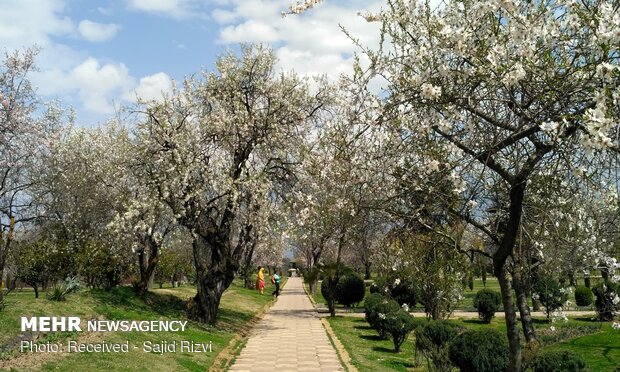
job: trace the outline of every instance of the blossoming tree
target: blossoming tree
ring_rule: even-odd
[[[30,171],[35,164],[39,155],[51,146],[58,137],[58,131],[61,122],[67,119],[63,110],[53,103],[44,106],[37,96],[28,76],[36,69],[35,60],[38,50],[34,48],[22,51],[6,52],[0,68],[0,285],[2,281],[6,257],[14,236],[16,227],[21,223],[33,220],[36,216],[30,193],[34,182]]]
[[[570,159],[569,166],[576,167],[592,163],[602,151],[617,150],[616,135],[620,104],[619,75],[620,19],[617,1],[577,2],[573,1],[523,2],[510,0],[492,1],[452,1],[433,9],[428,2],[389,0],[385,11],[367,18],[383,21],[384,38],[392,44],[385,45],[377,52],[367,52],[375,71],[389,81],[390,109],[399,122],[401,131],[414,138],[446,145],[448,162],[439,160],[439,169],[448,169],[453,175],[455,190],[461,197],[457,206],[445,206],[450,215],[476,227],[494,243],[492,255],[495,274],[500,284],[511,354],[510,370],[521,370],[521,354],[518,324],[514,308],[513,291],[507,269],[521,230],[524,205],[528,189],[533,188],[534,175],[542,170],[552,169],[564,159]],[[502,229],[494,229],[487,223],[493,219],[490,213],[500,211]],[[497,192],[505,196],[506,205],[499,209],[490,207]]]
[[[310,123],[321,109],[325,93],[320,84],[314,94],[310,94],[308,82],[292,74],[276,74],[274,54],[265,48],[251,45],[241,47],[241,57],[229,52],[217,60],[217,73],[204,73],[201,79],[188,79],[182,89],[177,89],[161,103],[147,105],[143,111],[145,119],[137,128],[137,140],[144,159],[150,159],[144,166],[144,173],[159,197],[170,209],[177,223],[187,228],[193,236],[193,250],[197,279],[197,294],[191,304],[191,312],[198,319],[212,324],[216,322],[221,296],[237,274],[245,254],[253,244],[255,224],[262,222],[256,217],[272,196],[290,176],[297,158],[295,152]]]

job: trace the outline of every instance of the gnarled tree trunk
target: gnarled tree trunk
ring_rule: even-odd
[[[144,240],[143,249],[138,254],[139,272],[140,276],[139,280],[136,284],[136,290],[140,295],[144,295],[151,288],[155,274],[155,270],[159,260],[159,247],[153,237],[149,237]]]

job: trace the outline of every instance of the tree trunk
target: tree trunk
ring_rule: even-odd
[[[588,274],[584,273],[584,283],[585,287],[590,288],[591,286],[591,281],[589,273]]]
[[[328,301],[328,306],[330,313],[330,317],[335,317],[335,293],[337,284],[340,278],[340,271],[342,250],[345,244],[346,228],[342,227],[341,232],[338,244],[337,251],[335,274],[333,278],[329,278],[328,284],[330,295]]]
[[[483,287],[487,288],[486,287],[487,277],[486,266],[483,265],[482,268],[482,277]]]
[[[371,278],[371,266],[372,264],[370,260],[367,260],[364,265],[365,273],[363,278],[367,280]]]
[[[607,267],[603,267],[599,270],[601,271],[601,276],[603,281],[605,281],[609,280],[609,269]]]
[[[507,371],[512,372],[517,372],[521,371],[521,348],[520,344],[518,324],[512,296],[512,290],[507,271],[503,265],[494,268],[495,274],[499,282],[502,296],[502,301],[504,308],[506,327],[507,325],[507,333],[510,352],[510,361]]]
[[[198,282],[198,290],[196,295],[194,298],[194,304],[196,307],[194,314],[199,321],[214,325],[216,324],[219,310],[219,306],[221,298],[224,292],[230,285],[234,279],[234,275],[218,270],[209,270],[206,276]]]
[[[311,294],[316,294],[317,280],[313,280],[308,283]]]
[[[2,288],[3,282],[4,268],[6,263],[6,259],[7,253],[12,241],[15,228],[15,217],[9,214],[9,227],[7,235],[5,239],[2,233],[2,229],[0,229],[0,288]]]
[[[39,289],[37,284],[35,283],[36,284],[32,284],[32,286],[34,290],[35,294],[35,298],[38,299],[39,297]]]
[[[572,269],[571,271],[569,271],[568,275],[570,286],[575,287],[577,286],[577,283],[575,273]]]
[[[517,300],[517,306],[519,310],[524,335],[527,343],[536,341],[536,337],[529,306],[528,303],[528,294],[521,274],[516,268],[512,277]]]
[[[212,325],[216,323],[221,298],[224,292],[232,283],[239,268],[240,258],[238,254],[242,253],[231,247],[226,232],[220,231],[217,233],[213,233],[206,236],[199,235],[194,238],[193,247],[194,259],[196,268],[197,282],[197,294],[193,299],[193,303],[190,309],[190,316],[201,322],[205,322]]]
[[[508,372],[520,372],[522,359],[518,324],[514,305],[512,288],[506,267],[508,259],[512,256],[520,227],[521,223],[523,202],[525,194],[526,182],[526,178],[520,178],[515,180],[510,191],[510,205],[508,211],[508,218],[505,230],[502,235],[498,249],[493,256],[493,265],[494,273],[497,278],[500,285],[501,292],[504,309],[510,353]]]
[[[3,247],[4,243],[0,240],[0,289],[3,288],[4,268],[5,262],[4,255],[4,251]],[[1,236],[0,238],[1,240]]]
[[[251,245],[249,250],[246,254],[244,258],[243,266],[242,270],[242,274],[244,281],[244,287],[248,289],[253,289],[255,285],[253,269],[252,264],[252,260],[256,245],[256,240]]]
[[[311,294],[316,294],[318,281],[318,273],[314,272],[315,271],[322,253],[323,247],[321,244],[318,249],[311,252],[312,258],[310,269],[312,277],[312,279],[308,282]]]
[[[138,255],[139,268],[140,278],[136,286],[137,291],[139,295],[144,295],[151,288],[154,278],[156,266],[157,266],[159,259],[158,252],[159,254],[158,245],[151,236],[144,242],[144,246]]]

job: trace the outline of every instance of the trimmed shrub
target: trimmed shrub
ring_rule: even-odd
[[[331,289],[329,285],[329,279],[331,278],[324,278],[321,282],[321,294],[325,299],[327,301],[331,298],[333,294],[332,295]]]
[[[346,276],[342,276],[336,286],[335,294],[335,298],[337,302],[347,307],[360,302],[364,299],[365,291],[365,286],[362,278],[354,274],[350,274]]]
[[[376,278],[370,286],[369,291],[372,294],[376,294],[378,293],[382,295],[386,295],[388,291],[385,291],[385,282],[386,282],[384,278]]]
[[[620,295],[620,284],[609,281],[605,281],[596,285],[592,291],[596,297],[595,304],[595,310],[600,321],[612,321],[620,307],[620,302],[617,302],[616,297]]]
[[[451,322],[442,320],[430,321],[416,329],[416,335],[415,350],[421,352],[426,359],[429,365],[429,370],[434,370],[439,372],[444,371],[451,371],[453,366],[449,358],[448,348],[450,343],[459,333],[461,328]]]
[[[420,300],[419,286],[416,282],[411,279],[407,279],[397,280],[396,279],[392,282],[390,294],[392,298],[396,301],[401,305],[407,304],[411,308],[415,307]]]
[[[477,308],[479,316],[485,323],[490,323],[492,318],[495,316],[495,312],[499,310],[501,303],[501,297],[500,293],[493,291],[489,289],[483,289],[478,291],[473,300],[473,306]]]
[[[368,296],[364,299],[364,307],[366,319],[368,322],[368,318],[370,314],[374,309],[377,304],[383,300],[383,296],[377,293],[373,293]]]
[[[495,329],[489,328],[482,328],[484,329],[468,330],[456,337],[451,343],[449,349],[449,359],[463,372],[499,372],[503,371],[507,368],[509,360],[509,350],[507,341],[505,335],[501,332]]]
[[[575,288],[575,297],[576,305],[579,306],[588,306],[592,305],[593,301],[593,293],[591,289],[587,287],[583,286],[582,286]]]
[[[381,338],[383,339],[387,338],[387,333],[384,327],[385,324],[382,322],[388,314],[398,311],[401,307],[394,300],[386,298],[376,293],[367,297],[365,303],[365,310],[366,320],[372,328],[376,330]]]
[[[66,300],[66,296],[68,293],[66,285],[63,283],[57,283],[52,287],[50,291],[47,292],[47,297],[49,300],[56,301],[64,301]]]
[[[401,305],[406,304],[410,308],[415,307],[420,301],[420,290],[418,285],[413,279],[403,279],[404,275],[392,275],[386,279],[386,278],[377,278],[370,287],[370,293],[379,293],[383,295],[388,296],[396,301]]]
[[[586,371],[586,363],[580,356],[572,352],[565,350],[559,350],[557,351],[544,351],[534,357],[530,367],[533,372],[577,372]]]
[[[534,283],[533,291],[538,297],[538,301],[544,306],[547,319],[549,319],[551,313],[560,308],[561,308],[568,298],[567,292],[563,290],[558,280],[550,276],[543,276]]]
[[[393,343],[395,352],[399,352],[401,346],[407,338],[410,332],[414,329],[416,324],[413,317],[406,311],[402,309],[387,314],[384,319],[380,320],[383,329],[392,336]]]

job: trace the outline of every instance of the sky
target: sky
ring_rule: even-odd
[[[379,24],[367,22],[356,14],[364,10],[375,11],[381,8],[383,1],[369,0],[328,0],[302,15],[280,16],[292,4],[291,0],[0,0],[0,47],[8,52],[36,45],[42,49],[37,58],[38,71],[30,76],[44,100],[58,99],[63,106],[76,109],[78,125],[93,126],[113,116],[118,107],[132,104],[138,95],[145,98],[156,98],[171,88],[172,80],[181,81],[185,76],[197,73],[202,69],[213,70],[217,56],[246,42],[271,44],[279,60],[279,69],[293,70],[302,75],[326,74],[334,79],[341,73],[350,71],[354,52],[361,51],[340,29],[341,24],[364,45],[376,47],[379,40]]]

